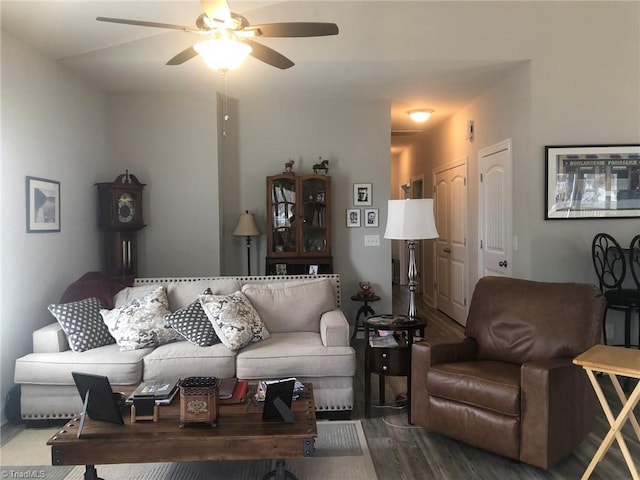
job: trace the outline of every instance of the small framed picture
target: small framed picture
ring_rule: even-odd
[[[313,275],[317,275],[318,273],[318,265],[309,265],[309,274]]]
[[[372,183],[356,183],[353,187],[353,206],[372,206]]]
[[[46,179],[26,176],[26,227],[28,233],[60,232],[60,182]]]
[[[379,227],[379,222],[378,218],[379,214],[379,210],[376,208],[373,208],[364,210],[365,222],[364,221],[365,227]]]
[[[346,226],[349,227],[360,227],[361,225],[360,214],[360,209],[347,209],[346,214]]]

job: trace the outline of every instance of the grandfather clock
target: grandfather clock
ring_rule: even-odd
[[[142,193],[145,186],[132,174],[127,171],[119,176],[111,183],[96,183],[98,191],[98,227],[104,232],[103,241],[105,271],[112,276],[137,276],[137,232],[146,226],[143,221],[142,202]]]

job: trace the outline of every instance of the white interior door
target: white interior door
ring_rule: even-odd
[[[467,168],[467,159],[438,169],[434,173],[436,226],[440,237],[436,241],[435,263],[436,269],[436,304],[438,309],[463,325],[466,324],[467,312],[468,271],[467,260],[467,190],[466,186]]]
[[[480,276],[511,276],[512,272],[512,179],[511,166],[512,160],[511,141],[507,140],[479,151],[478,155],[480,176],[479,181],[479,237],[480,241],[479,268]]]

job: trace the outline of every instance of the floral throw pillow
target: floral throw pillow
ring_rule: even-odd
[[[237,350],[247,345],[261,341],[270,337],[269,333],[257,312],[244,294],[239,291],[229,295],[200,295],[199,300],[218,337],[225,346],[231,350]]]
[[[100,314],[101,304],[100,299],[93,297],[74,302],[59,304],[52,304],[48,306],[48,309],[56,319],[65,333],[70,347],[75,352],[81,352],[102,346],[115,343],[114,339],[111,335]]]
[[[127,303],[112,310],[101,309],[100,313],[111,334],[122,351],[158,346],[178,340],[182,337],[165,322],[165,316],[171,313],[168,308],[168,301],[164,287],[160,286],[158,288],[150,292],[140,299],[133,299]]]
[[[203,347],[210,346],[221,342],[217,336],[212,324],[206,314],[198,298],[194,302],[166,316],[165,319],[169,324],[173,328],[191,343]],[[207,289],[203,294],[210,294],[211,290]]]

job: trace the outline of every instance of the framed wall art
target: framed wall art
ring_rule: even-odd
[[[357,183],[353,185],[353,206],[372,206],[372,183]]]
[[[346,212],[346,226],[349,227],[360,227],[361,225],[360,214],[360,209],[347,209]]]
[[[376,208],[369,209],[364,209],[364,223],[365,227],[379,227],[379,222],[378,218],[379,214],[379,210]]]
[[[60,182],[36,177],[26,176],[26,223],[27,233],[35,233],[60,232]]]
[[[571,219],[636,218],[640,217],[640,145],[589,145],[585,146],[546,146],[546,176],[545,219]]]

